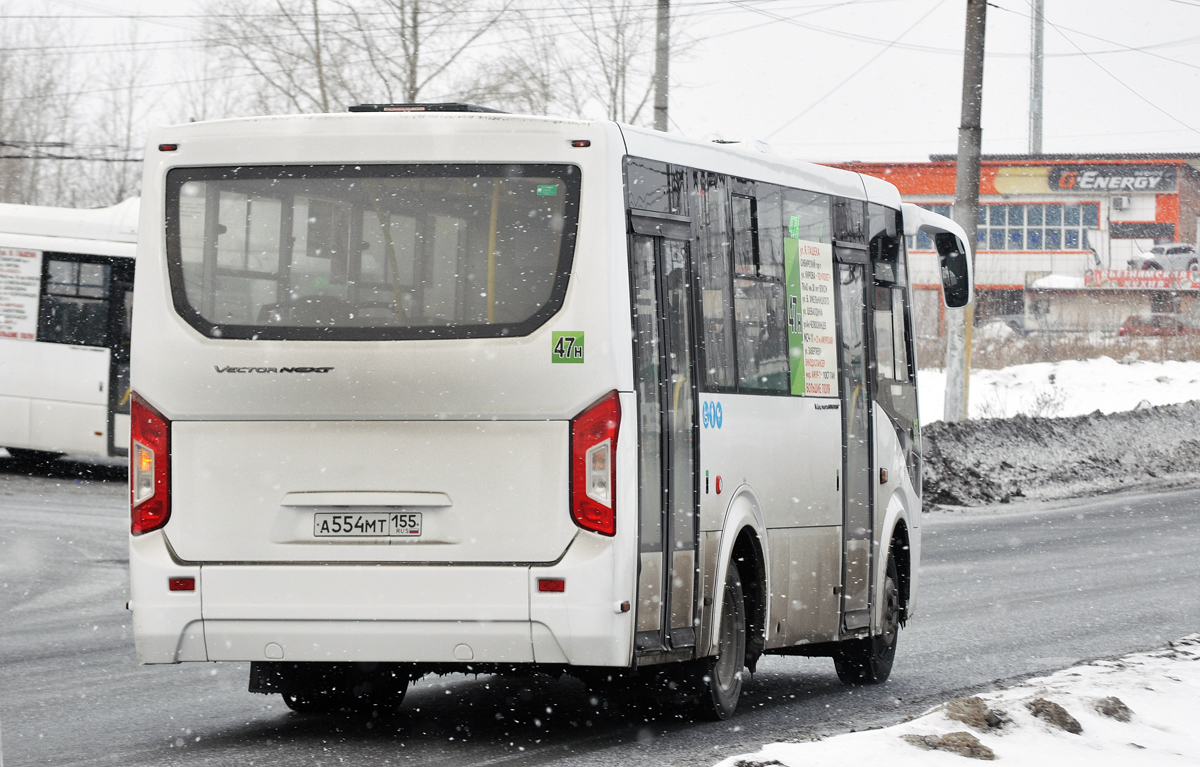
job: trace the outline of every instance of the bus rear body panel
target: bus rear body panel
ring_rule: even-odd
[[[626,269],[609,255],[624,248],[623,205],[618,182],[623,145],[614,126],[530,121],[518,130],[497,121],[424,117],[353,115],[322,118],[339,129],[282,137],[269,119],[232,126],[182,126],[162,133],[181,148],[148,161],[145,219],[169,220],[165,233],[142,240],[133,349],[134,391],[171,423],[170,519],[161,530],[131,539],[134,614],[164,605],[164,553],[177,575],[193,577],[204,607],[173,612],[169,624],[135,632],[141,661],[222,660],[526,663],[620,666],[630,664],[635,541],[632,400],[622,395],[626,440],[617,442],[616,536],[580,530],[570,516],[570,420],[614,390],[631,390]],[[517,221],[513,207],[555,203],[577,212],[567,278],[538,294],[556,308],[525,321],[520,313],[525,278],[504,273],[514,247],[537,248],[537,220]],[[313,242],[338,226],[354,229],[341,240],[364,245],[343,274]],[[458,246],[460,268],[422,283],[422,274],[442,267],[422,254],[445,258]],[[280,258],[310,271],[286,283],[274,266]],[[370,186],[367,209],[342,203]],[[562,581],[561,591],[543,591],[542,580]],[[329,322],[350,328],[341,335],[324,333]],[[419,213],[404,196],[424,193]],[[206,235],[218,243],[211,256],[204,253]],[[591,148],[574,149],[571,139],[589,139]],[[325,230],[304,218],[333,221]],[[492,333],[507,320],[515,330]],[[313,162],[294,170],[298,155]],[[458,293],[438,292],[448,280]]]
[[[176,553],[182,560],[202,562],[312,562],[519,563],[551,562],[559,558],[578,529],[568,516],[568,424],[564,421],[505,421],[176,421],[173,427],[172,514],[168,534]]]

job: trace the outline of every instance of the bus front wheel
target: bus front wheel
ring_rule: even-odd
[[[700,661],[700,687],[699,702],[700,714],[705,718],[713,720],[725,720],[731,716],[736,708],[741,692],[746,655],[746,609],[740,576],[736,563],[730,562],[724,589],[721,618],[718,637],[718,654]]]
[[[861,685],[882,683],[889,677],[896,653],[900,624],[900,598],[898,586],[899,579],[894,557],[889,556],[883,593],[884,605],[881,630],[879,634],[872,637],[843,641],[833,655],[835,666],[839,679],[846,684]]]

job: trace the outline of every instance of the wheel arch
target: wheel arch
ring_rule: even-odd
[[[919,560],[915,545],[917,532],[910,523],[910,503],[906,503],[906,493],[897,490],[890,499],[884,517],[883,529],[887,533],[879,539],[880,547],[876,572],[876,594],[882,594],[886,577],[887,556],[894,557],[897,569],[902,625],[910,618],[916,581],[915,568]],[[872,619],[874,633],[882,623],[882,602],[877,599]]]
[[[717,569],[713,583],[713,604],[712,617],[705,629],[705,636],[701,645],[702,655],[712,655],[716,650],[717,632],[724,606],[724,583],[728,575],[730,562],[737,562],[742,585],[747,619],[746,656],[747,665],[753,672],[757,659],[762,653],[765,642],[769,603],[769,553],[766,546],[766,527],[760,506],[752,491],[743,486],[735,491],[729,504],[721,530]]]

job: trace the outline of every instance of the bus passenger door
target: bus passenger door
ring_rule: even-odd
[[[865,266],[857,263],[837,263],[840,337],[839,342],[843,423],[843,582],[842,591],[843,637],[854,635],[870,626],[871,554],[873,531],[869,385],[867,376],[868,360]]]
[[[635,233],[631,239],[634,299],[635,371],[638,400],[639,446],[639,562],[636,648],[640,655],[695,648],[695,614],[697,534],[695,457],[696,453],[695,382],[693,370],[688,241]],[[635,232],[641,229],[635,216]]]

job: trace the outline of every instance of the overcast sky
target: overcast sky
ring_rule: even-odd
[[[815,160],[923,159],[932,153],[954,153],[959,119],[965,0],[675,0],[672,5],[688,42],[672,61],[671,130],[697,138],[761,138],[784,154]],[[1046,0],[1044,152],[1200,152],[1200,0]],[[41,7],[70,20],[63,35],[80,43],[81,57],[112,55],[114,41],[127,38],[131,27],[155,60],[146,77],[148,89],[183,77],[180,56],[197,55],[202,0],[47,0]],[[984,153],[1024,152],[1028,147],[1030,3],[1025,0],[991,0],[988,11],[983,116]],[[12,13],[37,7],[1,0],[0,7]],[[155,109],[148,120],[162,123],[169,115]],[[642,0],[650,13],[655,0]]]

